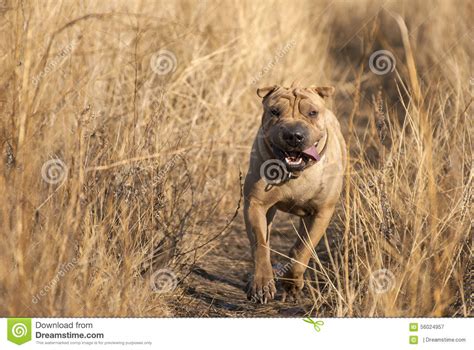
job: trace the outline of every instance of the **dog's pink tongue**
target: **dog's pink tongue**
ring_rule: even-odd
[[[307,155],[317,161],[321,160],[320,159],[320,155],[317,153],[316,148],[314,145],[305,150],[301,153],[303,153]]]

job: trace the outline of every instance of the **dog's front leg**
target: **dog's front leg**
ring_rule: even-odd
[[[244,214],[247,234],[251,245],[252,256],[254,263],[254,273],[248,287],[247,295],[250,300],[257,301],[264,303],[274,298],[276,291],[271,263],[270,259],[269,224],[273,217],[275,210],[273,208],[269,210],[260,203],[251,199],[246,199],[244,205]],[[267,210],[269,215],[267,221]]]
[[[284,290],[282,300],[285,301],[287,297],[297,299],[304,286],[304,273],[307,267],[313,251],[326,231],[335,208],[336,207],[331,205],[320,209],[316,214],[301,218],[300,226],[298,231],[300,237],[291,250],[290,255],[293,260],[291,268],[284,276],[282,284]]]

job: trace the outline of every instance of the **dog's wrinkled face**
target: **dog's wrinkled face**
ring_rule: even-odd
[[[301,171],[307,164],[316,160],[318,156],[316,150],[319,141],[326,135],[325,115],[326,109],[324,98],[331,96],[334,92],[334,87],[287,88],[276,86],[257,89],[258,95],[263,98],[263,106],[264,110],[262,122],[263,134],[267,143],[272,149],[274,155],[284,162],[289,171]]]

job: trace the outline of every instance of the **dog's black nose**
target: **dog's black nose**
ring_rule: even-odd
[[[287,130],[283,132],[283,140],[289,145],[293,147],[297,147],[302,145],[303,144],[305,140],[305,136],[303,131],[299,130]]]

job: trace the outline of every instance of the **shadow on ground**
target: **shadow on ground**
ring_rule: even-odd
[[[253,303],[247,300],[245,291],[252,267],[249,245],[241,215],[240,214],[231,232],[223,238],[218,246],[199,261],[190,274],[183,282],[183,294],[175,305],[174,315],[178,317],[302,317],[312,314],[314,304],[306,286],[303,297],[297,302],[282,302],[280,293],[278,292],[276,299],[264,305]],[[282,254],[286,256],[297,238],[294,227],[298,226],[299,218],[279,212],[274,222],[271,237],[271,247],[279,253],[272,253],[272,265],[285,264],[288,260]],[[323,263],[328,259],[324,244],[319,244],[317,248],[318,256]],[[335,236],[329,233],[328,236]]]

